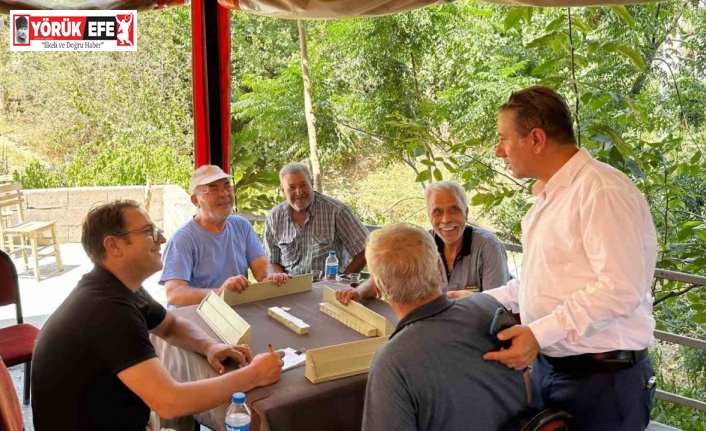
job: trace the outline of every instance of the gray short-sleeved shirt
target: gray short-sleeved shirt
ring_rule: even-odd
[[[501,242],[490,232],[475,226],[466,226],[463,235],[462,249],[456,257],[455,263],[452,272],[447,268],[443,255],[444,242],[431,230],[445,269],[444,280],[446,287],[445,291],[461,290],[472,287],[480,291],[488,290],[505,285],[511,278],[507,264],[507,254]]]
[[[368,378],[362,431],[420,431],[517,430],[526,417],[527,401],[522,371],[511,370],[499,362],[483,360],[482,355],[488,351],[499,350],[500,346],[489,336],[488,331],[496,309],[501,305],[490,296],[474,294],[457,300],[450,299],[444,295],[410,313],[400,321],[390,339],[375,355]]]

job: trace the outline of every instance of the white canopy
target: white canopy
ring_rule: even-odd
[[[288,19],[332,19],[348,17],[370,17],[397,13],[425,7],[453,2],[455,0],[217,0],[224,6],[260,15]],[[646,3],[651,0],[488,0],[483,0],[488,2],[505,5],[549,7],[570,7]]]
[[[288,19],[327,19],[369,17],[398,13],[429,6],[450,3],[455,0],[217,0],[224,7],[265,16]],[[126,10],[135,9],[143,11],[179,6],[188,4],[191,0],[88,0],[84,3],[63,4],[42,0],[0,0],[0,13],[7,13],[11,10],[59,10],[63,9],[82,10],[102,10],[121,9]],[[646,3],[661,0],[481,0],[498,4],[509,5],[547,7],[570,7]]]

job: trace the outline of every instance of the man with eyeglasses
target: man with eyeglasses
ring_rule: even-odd
[[[168,304],[172,306],[184,306],[197,304],[212,291],[220,295],[224,289],[241,292],[247,288],[250,283],[247,276],[249,268],[257,281],[270,280],[280,285],[287,282],[290,276],[274,269],[270,264],[251,224],[244,218],[233,214],[234,189],[230,182],[231,178],[220,167],[213,165],[204,165],[194,172],[189,187],[192,202],[196,208],[196,216],[179,229],[175,233],[166,246],[163,259],[164,268],[160,281],[165,287]]]
[[[270,384],[278,380],[281,373],[281,354],[265,353],[254,357],[248,346],[223,344],[211,338],[196,326],[166,310],[141,286],[144,281],[162,268],[160,249],[166,240],[135,201],[118,201],[91,209],[82,225],[82,245],[95,267],[81,279],[76,287],[46,322],[37,340],[33,357],[31,385],[34,428],[38,431],[61,429],[84,431],[144,431],[146,427],[159,429],[156,415],[150,423],[150,409],[163,419],[184,416],[212,409],[228,401],[232,393]],[[151,333],[171,344],[204,355],[212,367],[222,375],[206,380],[183,383],[175,381],[160,361],[149,338]],[[240,369],[226,373],[222,362],[230,358],[240,363]]]

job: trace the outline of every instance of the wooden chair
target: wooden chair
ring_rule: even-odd
[[[0,359],[0,430],[7,431],[22,431],[24,427],[21,407],[10,375],[1,357]]]
[[[32,325],[23,322],[23,318],[21,304],[17,271],[10,257],[0,250],[0,306],[15,305],[17,325],[0,328],[0,355],[8,367],[25,363],[24,378],[24,404],[29,404],[30,395],[31,363],[35,342],[40,330]]]
[[[28,267],[28,252],[31,252],[35,279],[40,281],[39,250],[52,246],[58,270],[63,272],[63,265],[56,233],[55,222],[37,221],[24,221],[23,201],[20,184],[12,184],[0,185],[0,210],[14,210],[17,218],[17,224],[5,226],[0,222],[0,242],[8,254],[22,253],[25,271]],[[52,242],[48,245],[40,244],[40,241],[48,240]]]

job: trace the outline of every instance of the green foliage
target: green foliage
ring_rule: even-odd
[[[23,189],[56,188],[67,186],[64,173],[55,169],[42,165],[38,160],[32,160],[27,167],[24,172],[18,172],[16,169],[13,173],[13,178],[14,182],[20,183]]]
[[[0,132],[11,134],[19,143],[30,147],[44,158],[49,159],[54,168],[42,170],[33,165],[29,167],[24,179],[30,186],[75,185],[143,184],[148,175],[153,182],[184,183],[183,167],[189,165],[193,146],[193,123],[191,109],[191,89],[189,15],[187,7],[151,14],[140,14],[138,51],[133,53],[58,53],[37,52],[9,53],[5,44],[0,50],[0,73],[0,95],[4,96],[0,112]],[[165,157],[160,162],[154,157]]]
[[[89,186],[134,185],[145,184],[148,178],[152,184],[164,184],[175,183],[186,187],[193,170],[192,162],[186,157],[180,157],[176,154],[174,149],[166,145],[158,145],[154,146],[143,143],[131,145],[112,143],[105,146],[98,151],[82,148],[66,168],[66,176],[68,185],[72,187]]]
[[[706,352],[688,347],[659,343],[657,348],[653,348],[653,360],[658,377],[657,386],[662,390],[703,401],[706,401]],[[699,313],[693,309],[694,301],[689,296],[706,296],[706,293],[691,293],[683,297],[671,298],[656,308],[655,313],[659,320],[659,329],[700,339],[706,339],[706,328],[692,318]],[[690,431],[702,431],[706,429],[706,413],[656,400],[653,408],[652,417],[659,422]]]
[[[266,160],[261,151],[252,147],[250,142],[239,142],[236,135],[231,141],[231,171],[235,185],[235,210],[240,213],[263,214],[270,210],[277,203],[276,194],[279,187],[278,171],[270,170],[266,164]]]

